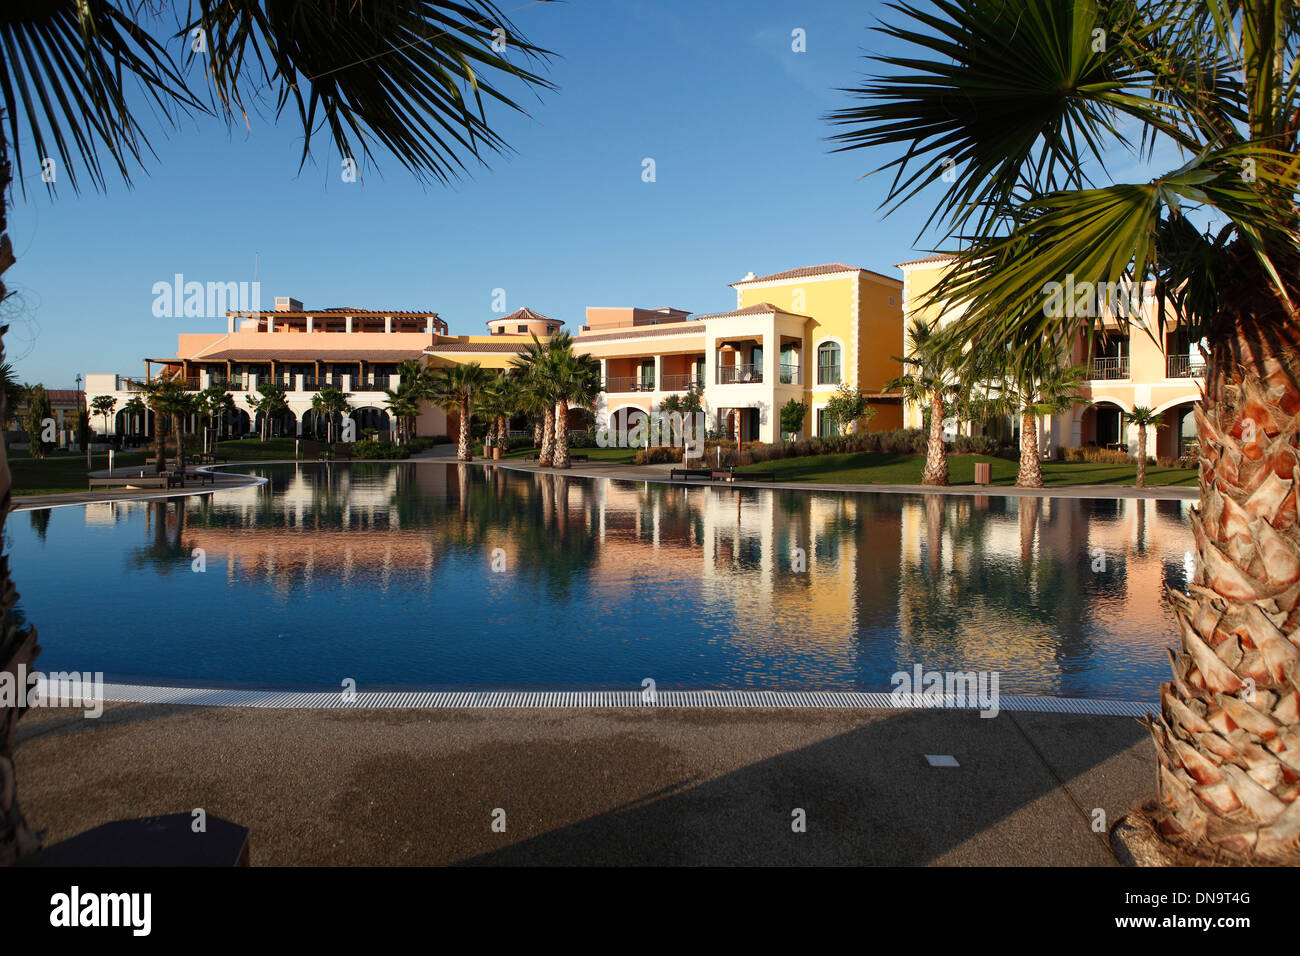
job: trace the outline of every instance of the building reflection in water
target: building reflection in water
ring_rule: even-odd
[[[1177,639],[1164,589],[1185,584],[1189,502],[820,493],[585,479],[434,462],[263,467],[267,484],[210,497],[86,507],[84,532],[124,541],[131,590],[170,582],[200,617],[205,609],[235,623],[224,647],[207,648],[203,673],[190,673],[157,641],[146,658],[126,668],[132,642],[124,638],[111,671],[272,683],[332,683],[339,672],[387,685],[636,686],[649,675],[663,687],[763,687],[888,690],[892,673],[920,664],[930,670],[999,670],[1003,693],[1150,698],[1166,670],[1163,648]],[[68,538],[57,516],[34,524],[45,541],[15,542],[36,560]],[[271,636],[311,634],[292,650],[264,651]],[[41,621],[40,589],[21,581],[28,614]],[[202,549],[208,575],[190,575],[196,549]],[[219,597],[208,578],[220,576]]]

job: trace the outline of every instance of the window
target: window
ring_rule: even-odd
[[[841,363],[840,348],[838,344],[828,342],[820,345],[817,350],[818,364],[818,384],[841,384]]]
[[[516,327],[518,333],[527,333],[528,329],[527,325],[520,325]]]
[[[818,409],[816,413],[816,418],[817,436],[822,438],[833,437],[832,420],[827,414],[825,409]]]

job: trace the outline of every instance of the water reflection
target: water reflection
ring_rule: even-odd
[[[648,676],[664,687],[757,687],[888,690],[892,673],[913,668],[1000,671],[1003,693],[1149,698],[1166,670],[1163,647],[1176,639],[1164,588],[1185,583],[1184,555],[1190,545],[1185,502],[808,493],[584,479],[430,462],[402,464],[266,466],[264,485],[204,498],[89,505],[13,527],[14,566],[28,615],[41,626],[46,668],[97,669],[122,677],[272,685],[335,686],[347,676],[370,686],[637,686]]]

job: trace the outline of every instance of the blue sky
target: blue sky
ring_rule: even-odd
[[[291,117],[253,116],[248,130],[207,117],[152,137],[157,156],[130,189],[115,182],[106,194],[61,190],[53,201],[39,188],[17,193],[9,225],[19,262],[6,276],[20,296],[10,311],[7,347],[22,380],[69,388],[78,372],[142,372],[141,359],[175,355],[177,332],[223,331],[223,320],[154,318],[152,286],[177,274],[200,281],[252,281],[256,260],[264,307],[277,295],[294,295],[311,308],[340,306],[440,311],[455,334],[485,334],[495,288],[505,289],[507,310],[526,306],[577,327],[587,305],[675,306],[699,313],[735,307],[728,283],[745,275],[837,260],[899,276],[893,265],[914,256],[913,240],[929,209],[922,203],[884,219],[878,210],[887,181],[862,176],[886,158],[863,151],[831,155],[824,113],[852,102],[835,87],[855,85],[881,41],[868,29],[884,5],[859,2],[637,2],[581,0],[524,6],[502,4],[530,40],[557,53],[547,74],[559,89],[528,100],[529,117],[494,108],[488,117],[515,150],[454,186],[421,185],[390,157],[356,184],[341,183],[339,159],[322,138],[313,162],[298,173],[300,142]],[[791,32],[806,30],[807,52],[793,53]],[[656,182],[642,182],[642,160],[655,159]]]

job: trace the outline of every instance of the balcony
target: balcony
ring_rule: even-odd
[[[792,365],[782,364],[779,368],[779,383],[785,385],[801,385],[801,374],[799,365]]]
[[[209,378],[210,386],[221,388],[228,391],[243,391],[247,389],[247,380],[245,376],[238,375],[222,378],[213,376]]]
[[[639,376],[622,376],[606,378],[603,389],[607,393],[628,393],[651,392],[655,391],[655,385],[653,377],[647,379]]]
[[[1194,357],[1186,355],[1168,355],[1167,360],[1167,378],[1203,378],[1205,374],[1205,363],[1202,357]]]
[[[718,371],[718,384],[722,385],[729,384],[761,384],[763,380],[761,364],[740,364],[728,366],[719,366]]]
[[[1088,380],[1121,380],[1129,378],[1129,356],[1119,356],[1117,357],[1095,357],[1090,361]]]
[[[662,380],[662,390],[668,392],[687,391],[703,384],[698,377],[690,373],[682,374],[663,375]]]

